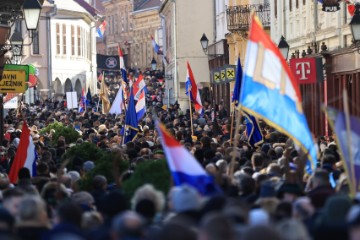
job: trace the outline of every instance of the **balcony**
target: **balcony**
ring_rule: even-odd
[[[264,28],[270,27],[270,4],[266,3],[267,4],[257,4],[243,5],[233,6],[227,7],[226,13],[227,17],[227,27],[230,32],[244,32],[248,31],[250,25],[251,17],[251,13],[254,9]]]

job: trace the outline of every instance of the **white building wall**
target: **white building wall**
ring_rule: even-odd
[[[351,32],[348,23],[350,22],[351,18],[347,12],[347,5],[343,2],[340,3],[341,11],[333,12],[322,12],[322,5],[316,1],[304,0],[298,0],[298,8],[296,8],[296,0],[274,0],[277,1],[277,17],[275,17],[275,3],[271,2],[271,39],[277,44],[279,41],[282,34],[285,37],[290,46],[289,58],[295,50],[299,50],[301,55],[302,50],[305,50],[315,42],[320,50],[321,43],[324,42],[330,51],[336,49],[345,47],[351,45]],[[290,2],[292,3],[292,11],[289,10]]]
[[[64,94],[64,86],[66,79],[70,79],[74,90],[76,81],[78,78],[81,84],[81,88],[85,88],[85,93],[89,87],[92,94],[97,94],[96,59],[96,47],[95,20],[87,12],[74,2],[70,4],[76,4],[76,8],[69,10],[69,4],[65,4],[66,8],[62,8],[62,5],[57,6],[57,14],[51,17],[50,32],[50,39],[47,38],[48,34],[48,30],[46,26],[46,11],[51,11],[54,7],[47,3],[43,9],[42,14],[42,18],[39,23],[39,31],[40,53],[36,55],[32,54],[32,46],[25,46],[23,50],[23,59],[22,64],[32,64],[39,69],[39,77],[38,91],[43,98],[49,97],[50,91],[53,98],[55,93],[59,98],[59,94]],[[87,33],[81,38],[84,56],[77,56],[77,34],[75,34],[75,55],[70,54],[72,50],[71,33],[71,26],[74,26],[76,31],[78,26],[82,28]],[[61,51],[59,55],[57,52],[57,41],[56,24],[60,24],[60,33],[62,32],[62,26],[66,24],[66,54],[62,54],[63,42],[63,36],[60,34],[60,40]],[[58,79],[61,83],[61,87],[54,81]],[[49,51],[51,54],[51,62],[48,61]],[[32,97],[26,97],[32,102]],[[23,26],[23,32],[25,32],[25,26]],[[30,40],[25,38],[26,43]],[[49,44],[51,41],[51,48]],[[69,0],[65,1],[69,3]],[[49,72],[49,67],[51,68]]]
[[[229,0],[215,0],[216,14],[216,37],[215,42],[217,42],[225,38],[225,36],[228,32],[227,27],[226,8],[229,4]]]

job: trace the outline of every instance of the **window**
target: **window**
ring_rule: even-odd
[[[306,5],[306,0],[303,0],[303,5]]]
[[[111,17],[112,21],[112,25],[111,23],[113,31],[112,33],[114,34],[115,33],[114,28],[115,27],[114,20],[114,16]]]
[[[111,20],[111,16],[109,16],[108,19],[107,24],[108,22],[107,28],[108,26],[108,32],[110,35],[112,31]]]
[[[71,26],[71,55],[74,56],[75,56],[75,27],[73,26]]]
[[[289,0],[289,10],[292,11],[292,0]]]
[[[81,56],[81,36],[80,27],[77,27],[77,48],[78,52],[77,55],[80,56]]]
[[[118,34],[118,14],[116,14],[115,17],[114,34]]]
[[[274,0],[274,15],[276,19],[277,17],[277,8],[278,0]]]
[[[19,32],[21,35],[22,37],[22,21],[16,21],[15,24],[15,32]]]
[[[84,57],[85,57],[85,36],[84,32],[85,34],[84,28],[81,28],[81,33],[82,45],[81,49],[82,48],[81,56]]]
[[[299,6],[299,0],[296,0],[296,8],[300,7]]]
[[[62,29],[63,43],[62,41],[63,47],[63,53],[61,54],[66,55],[66,25],[64,24],[62,25]]]
[[[38,31],[34,31],[33,34],[32,50],[32,53],[35,54],[40,54],[39,47],[39,33]]]
[[[59,55],[61,51],[60,52],[61,47],[60,42],[60,25],[58,24],[56,24],[56,54]]]

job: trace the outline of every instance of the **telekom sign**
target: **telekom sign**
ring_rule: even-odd
[[[296,77],[298,81],[299,84],[310,84],[315,83],[318,81],[323,81],[323,77],[322,60],[321,58],[299,58],[295,59],[290,59],[290,68],[293,73]]]

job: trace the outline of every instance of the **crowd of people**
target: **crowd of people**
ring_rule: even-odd
[[[264,138],[262,143],[252,147],[248,142],[245,124],[240,124],[240,130],[234,134],[237,141],[232,140],[230,114],[222,105],[213,106],[208,102],[203,102],[205,111],[202,116],[193,111],[193,134],[191,130],[190,111],[183,111],[177,103],[163,108],[164,85],[154,76],[145,76],[147,87],[147,114],[139,123],[139,136],[132,142],[122,144],[121,128],[124,124],[124,116],[105,115],[96,112],[97,98],[93,101],[83,114],[64,108],[64,101],[45,101],[30,105],[24,105],[20,116],[15,110],[8,113],[4,120],[5,135],[1,148],[0,200],[0,239],[11,239],[28,240],[43,239],[138,240],[142,239],[221,240],[256,240],[260,239],[275,240],[299,240],[322,239],[355,240],[360,239],[360,196],[350,196],[349,187],[342,160],[333,138],[318,136],[319,164],[312,174],[305,171],[306,157],[291,140],[260,120],[259,124]],[[41,130],[54,121],[75,129],[82,134],[75,144],[92,143],[105,151],[115,151],[121,153],[123,160],[130,162],[133,172],[141,162],[166,158],[154,125],[153,114],[164,123],[173,136],[189,150],[221,189],[221,193],[203,197],[191,185],[172,186],[168,192],[161,192],[148,182],[137,189],[131,198],[127,198],[121,185],[125,178],[115,182],[117,186],[109,188],[112,183],[103,175],[97,175],[93,178],[91,191],[85,191],[77,187],[78,180],[94,169],[94,162],[89,159],[79,169],[68,171],[62,157],[71,147],[61,135],[54,146],[50,144],[54,134],[54,129],[42,134]],[[11,183],[8,176],[17,150],[24,120],[29,125],[38,155],[36,176],[31,176],[29,169],[23,167],[18,173],[18,182]]]

